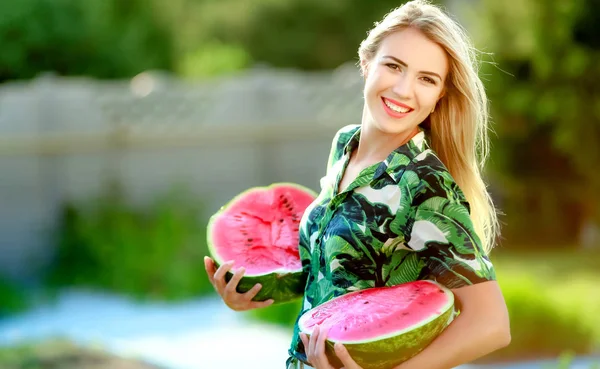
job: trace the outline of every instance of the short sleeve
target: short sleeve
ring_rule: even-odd
[[[352,137],[360,127],[359,125],[347,125],[338,130],[335,135],[331,144],[329,156],[328,154],[326,171],[324,175],[320,180],[320,184],[321,190],[326,191],[327,194],[330,195],[337,177],[338,172],[340,169],[341,160],[344,155],[344,149]]]
[[[307,217],[303,217],[300,224],[299,231],[299,254],[302,265],[303,273],[307,276],[310,270],[311,257],[310,242],[310,236],[308,233],[309,224],[308,223],[309,221]]]
[[[448,172],[441,171],[431,173],[422,178],[419,192],[413,197],[413,208],[414,220],[410,234],[408,246],[417,252],[424,265],[420,277],[422,279],[432,279],[449,288],[456,288],[496,279],[494,267],[483,249],[480,239],[474,229],[470,214],[469,204],[458,186]]]
[[[360,127],[360,125],[348,125],[343,127],[337,131],[332,142],[330,151],[327,163],[327,172],[331,169],[335,163],[341,159],[344,153],[344,149],[352,137]]]

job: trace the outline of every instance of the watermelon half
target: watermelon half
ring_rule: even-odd
[[[298,247],[299,241],[299,223],[304,212],[317,196],[314,192],[297,184],[287,183],[276,183],[269,186],[252,188],[238,195],[211,217],[208,226],[208,241],[209,251],[217,266],[234,259],[234,266],[226,276],[226,281],[230,280],[236,270],[243,266],[246,270],[244,276],[238,285],[237,291],[241,293],[246,292],[259,282],[263,286],[253,300],[258,301],[273,299],[275,303],[285,302],[302,296],[304,288],[304,281]]]
[[[454,317],[454,295],[451,291],[435,282],[423,280],[401,284],[391,287],[372,288],[353,292],[337,297],[304,313],[299,320],[299,330],[310,336],[317,325],[328,330],[326,353],[331,364],[338,369],[343,365],[335,353],[333,347],[336,342],[342,343],[347,349],[352,358],[364,369],[391,369],[415,355],[426,347],[448,326]]]

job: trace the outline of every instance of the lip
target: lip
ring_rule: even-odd
[[[414,109],[406,105],[389,98],[382,97],[382,104],[384,109],[388,114],[389,115],[395,118],[402,118],[411,113]],[[410,109],[408,112],[404,113],[395,112],[386,105],[385,102],[386,99],[390,101],[392,103],[401,107],[405,108]]]

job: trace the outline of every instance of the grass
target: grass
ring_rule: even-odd
[[[546,292],[555,304],[578,311],[589,324],[594,332],[596,351],[600,351],[600,250],[574,250],[574,248],[565,248],[565,249],[540,252],[506,252],[498,251],[492,258],[497,270],[500,282],[504,276],[512,276],[525,274],[536,282],[548,287]]]
[[[103,369],[108,368],[131,369],[162,369],[157,366],[138,360],[116,356],[108,353],[99,348],[85,347],[78,346],[67,340],[57,339],[52,339],[39,342],[31,342],[9,347],[0,348],[0,368],[5,369]]]
[[[529,328],[539,331],[549,330],[541,336],[548,337],[549,346],[552,346],[551,342],[567,342],[582,351],[588,341],[591,341],[590,351],[600,353],[600,250],[580,250],[566,247],[560,250],[537,252],[511,252],[495,251],[491,256],[496,268],[499,281],[507,298],[515,294],[514,289],[517,285],[534,286],[526,291],[533,296],[528,301],[542,300],[546,301],[543,308],[534,311],[533,319],[538,318],[537,326]],[[525,297],[519,306],[519,313],[528,309]],[[573,327],[568,331],[563,329],[559,332],[553,331],[554,327]],[[519,321],[519,328],[523,330],[523,325],[527,326],[527,322]],[[553,310],[556,317],[551,320],[540,316],[550,317]],[[538,343],[539,339],[531,344]]]

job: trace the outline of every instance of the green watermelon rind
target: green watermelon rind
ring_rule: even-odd
[[[334,346],[337,342],[342,343],[356,363],[364,369],[392,369],[419,353],[433,341],[452,321],[456,315],[453,292],[436,282],[428,281],[434,283],[444,291],[450,299],[442,309],[442,313],[426,321],[421,322],[420,326],[412,327],[371,340],[358,341],[326,340],[326,354],[331,364],[335,367],[344,366],[335,353]]]
[[[261,275],[244,275],[238,284],[237,289],[238,294],[248,292],[255,284],[260,283],[262,287],[252,301],[264,301],[269,299],[273,299],[275,304],[288,302],[302,297],[304,291],[305,277],[301,268],[297,270],[284,270],[277,272],[266,273]],[[216,268],[227,261],[221,259],[212,241],[213,224],[215,220],[233,204],[245,196],[253,192],[273,189],[279,187],[291,187],[303,191],[316,198],[317,194],[313,191],[303,186],[294,183],[282,182],[278,182],[268,186],[256,187],[251,188],[237,195],[226,204],[219,209],[210,219],[207,228],[207,236],[208,250],[215,263]],[[227,282],[234,276],[229,270],[224,277]]]
[[[264,301],[269,299],[273,299],[275,303],[285,303],[302,297],[304,290],[305,279],[301,269],[299,272],[279,273],[270,273],[258,276],[243,276],[236,289],[237,293],[244,293],[248,291],[259,282],[262,287],[252,301]],[[226,283],[233,277],[233,273],[228,271],[225,276]],[[215,262],[217,269],[219,264]]]

